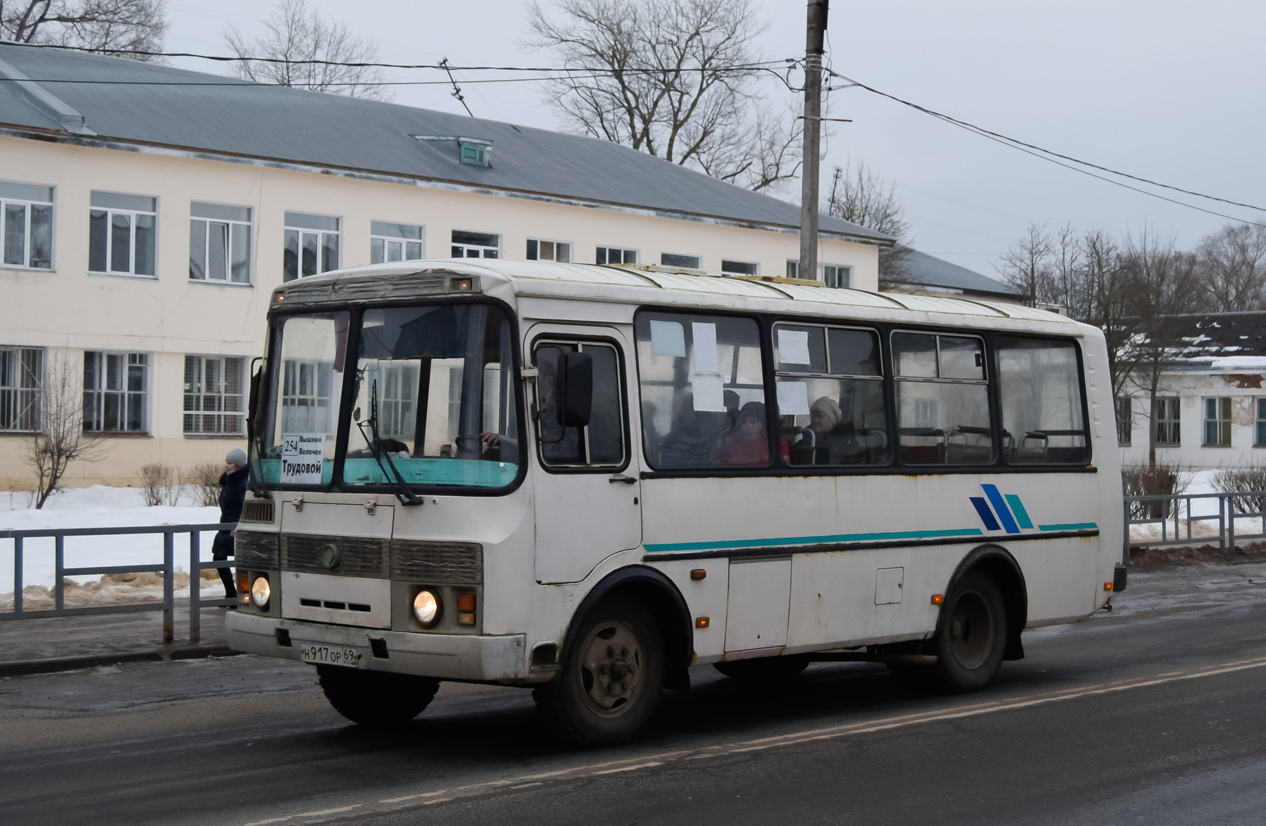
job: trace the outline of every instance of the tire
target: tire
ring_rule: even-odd
[[[714,668],[728,678],[742,680],[765,681],[783,681],[793,679],[803,672],[811,662],[807,656],[785,656],[761,658],[714,663]]]
[[[572,743],[586,747],[610,745],[632,739],[650,722],[659,703],[664,677],[664,648],[660,629],[652,614],[639,604],[625,599],[615,599],[600,604],[579,621],[573,642],[564,653],[558,682],[534,688],[533,696],[541,710],[552,718],[562,735]]]
[[[931,650],[937,657],[935,674],[942,688],[954,694],[981,690],[993,680],[1001,664],[1007,637],[1007,619],[1005,605],[1000,589],[993,579],[981,572],[971,572],[960,581],[941,610],[945,611]]]
[[[349,720],[364,726],[379,727],[406,723],[423,711],[433,698],[439,687],[439,680],[429,678],[385,672],[366,671],[329,666],[317,666],[319,681],[327,699],[336,711]]]

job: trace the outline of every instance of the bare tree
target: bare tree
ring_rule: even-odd
[[[1088,309],[1083,266],[1084,251],[1081,238],[1071,222],[1059,228],[1051,238],[1050,270],[1047,282],[1040,298],[1044,302],[1065,308],[1071,316],[1079,318],[1085,315]]]
[[[1155,417],[1157,397],[1163,373],[1172,361],[1182,343],[1181,337],[1188,325],[1182,314],[1189,309],[1198,284],[1195,255],[1175,250],[1173,239],[1159,239],[1146,224],[1138,235],[1127,235],[1123,257],[1126,276],[1128,311],[1134,325],[1128,348],[1131,361],[1130,380],[1148,395],[1149,409]],[[1155,471],[1157,429],[1154,422],[1149,429],[1148,468]]]
[[[66,46],[105,51],[159,52],[167,26],[165,15],[165,0],[0,0],[0,38],[14,42]],[[123,54],[118,55],[142,61],[154,60],[153,54]]]
[[[1217,312],[1251,311],[1266,308],[1266,226],[1229,225],[1201,240],[1197,250],[1204,303],[1209,310]]]
[[[271,15],[262,22],[266,33],[258,37],[247,37],[234,25],[223,32],[226,43],[239,59],[233,69],[238,76],[252,81],[340,94],[350,97],[385,101],[391,98],[383,73],[376,67],[351,65],[378,61],[378,41],[354,36],[344,23],[326,20],[304,0],[277,0]],[[268,58],[267,62],[248,58]]]
[[[1108,354],[1110,379],[1114,399],[1120,399],[1123,393],[1126,379],[1134,367],[1133,360],[1132,337],[1135,324],[1131,316],[1131,299],[1128,273],[1119,244],[1107,231],[1097,228],[1086,231],[1081,237],[1082,259],[1076,290],[1084,297],[1082,305],[1069,308],[1074,318],[1100,328],[1104,332]]]
[[[84,433],[82,379],[64,358],[52,360],[45,371],[42,390],[39,429],[25,446],[24,459],[36,474],[35,509],[41,509],[50,496],[61,489],[65,474],[70,465],[77,461],[95,462],[105,457],[106,445],[104,441]]]
[[[534,0],[529,9],[530,45],[558,53],[569,73],[552,83],[551,103],[582,133],[620,143],[679,164],[696,167],[710,175],[754,190],[774,188],[799,173],[802,124],[794,111],[776,112],[763,105],[754,89],[752,65],[760,59],[751,41],[761,30],[750,0],[558,0],[548,12]]]
[[[851,164],[843,168],[835,167],[827,202],[828,214],[894,238],[898,242],[891,248],[881,248],[879,252],[879,289],[887,289],[907,278],[909,274],[908,259],[913,241],[901,202],[896,196],[894,184],[887,184],[867,168],[863,162],[854,168]]]
[[[1052,239],[1043,227],[1031,222],[1024,237],[1017,241],[1000,256],[1001,265],[997,267],[1005,282],[1023,293],[1026,299],[1032,303],[1045,301],[1050,291],[1051,271],[1051,256],[1054,250]]]

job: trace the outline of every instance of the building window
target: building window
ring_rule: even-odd
[[[89,271],[95,273],[146,276],[156,276],[156,250],[157,198],[92,191],[90,197]]]
[[[191,206],[189,279],[244,284],[250,283],[252,208],[193,202]]]
[[[694,256],[665,253],[661,253],[661,265],[663,266],[690,269],[701,269],[701,260],[699,256]]]
[[[822,269],[823,281],[827,287],[844,289],[851,287],[851,267],[834,265],[823,265]]]
[[[527,259],[552,261],[567,263],[571,261],[571,243],[529,239],[527,243]]]
[[[1132,442],[1132,428],[1133,424],[1132,401],[1130,397],[1116,398],[1115,406],[1116,410],[1116,422],[1119,446],[1129,446]]]
[[[1176,397],[1156,398],[1154,413],[1156,440],[1157,446],[1180,446],[1180,399]]]
[[[52,261],[53,188],[36,185],[0,182],[0,248],[3,252],[3,265],[41,269],[51,269]]]
[[[638,250],[598,246],[596,250],[596,264],[604,265],[638,264]]]
[[[13,432],[35,432],[40,430],[41,396],[41,384],[43,377],[44,354],[42,348],[0,347],[0,431]]]
[[[1266,399],[1257,399],[1255,403],[1256,411],[1255,433],[1256,437],[1255,446],[1266,446]]]
[[[111,353],[87,351],[84,355],[84,430],[95,432],[147,432],[148,358],[146,353]]]
[[[476,141],[469,139],[458,139],[460,162],[467,165],[482,166],[487,167],[491,165],[491,142]]]
[[[1205,412],[1204,417],[1204,446],[1231,446],[1231,398],[1225,397],[1204,399]]]
[[[495,235],[454,230],[452,234],[451,253],[453,258],[499,258],[499,236]]]
[[[186,355],[185,363],[183,427],[186,434],[238,435],[244,433],[244,391],[245,359],[234,357]]]
[[[337,269],[340,261],[340,218],[292,212],[285,212],[284,282]]]
[[[417,260],[424,258],[424,227],[376,221],[371,221],[371,264],[409,260]]]
[[[755,263],[734,261],[722,260],[721,264],[722,274],[727,275],[754,276],[759,274],[759,266]]]

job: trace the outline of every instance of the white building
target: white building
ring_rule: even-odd
[[[608,142],[399,106],[270,86],[117,59],[0,43],[0,480],[0,489],[29,489],[33,478],[20,459],[25,437],[40,426],[39,387],[54,366],[82,375],[86,430],[109,439],[107,460],[72,466],[70,484],[132,484],[142,464],[160,462],[177,469],[221,458],[230,447],[244,446],[244,387],[250,358],[262,353],[267,296],[281,281],[341,267],[425,256],[533,258],[601,264],[658,264],[758,276],[783,276],[799,255],[799,208]],[[877,290],[877,250],[893,240],[839,219],[821,216],[820,277],[834,285]]]
[[[1188,316],[1189,328],[1183,337],[1185,345],[1165,369],[1153,416],[1149,416],[1149,396],[1135,383],[1127,381],[1123,398],[1118,400],[1118,433],[1123,464],[1142,465],[1148,462],[1150,427],[1156,430],[1157,462],[1192,470],[1266,465],[1266,322],[1266,313],[1220,313]]]

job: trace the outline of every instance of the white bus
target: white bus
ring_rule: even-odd
[[[229,643],[237,650],[313,663],[332,706],[354,722],[379,725],[413,718],[445,680],[528,686],[565,735],[587,745],[627,740],[649,722],[664,688],[687,689],[689,666],[712,663],[728,677],[786,678],[816,659],[886,661],[896,677],[965,692],[986,686],[1004,660],[1021,658],[1024,629],[1082,619],[1107,605],[1124,583],[1120,476],[1106,351],[1100,331],[1060,316],[1016,305],[826,288],[809,282],[647,267],[452,260],[389,264],[290,281],[272,294],[267,354],[252,381],[251,487],[236,538],[240,606],[226,618]]]

